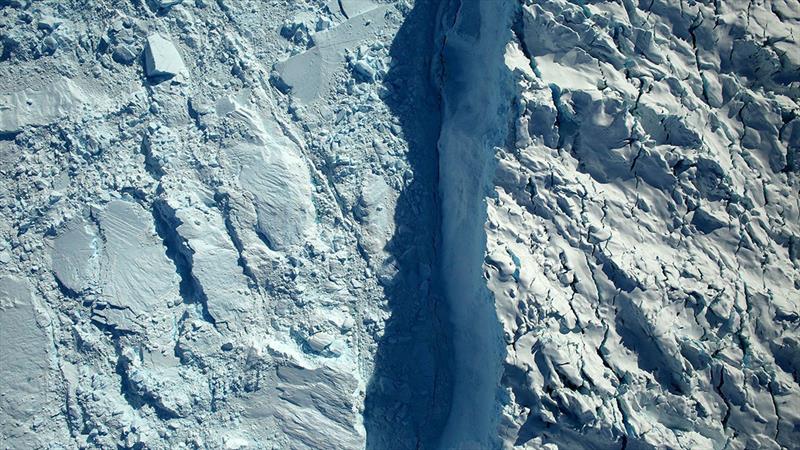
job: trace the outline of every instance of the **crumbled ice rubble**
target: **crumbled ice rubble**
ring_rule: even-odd
[[[485,257],[482,269],[502,330],[505,349],[498,362],[461,356],[457,373],[477,373],[455,398],[501,385],[496,401],[503,415],[474,420],[480,405],[454,403],[446,443],[529,448],[793,448],[800,435],[797,324],[800,317],[800,202],[797,158],[800,86],[800,10],[790,2],[577,2],[527,0],[510,13],[498,8],[462,8],[447,36],[443,58],[443,95],[454,112],[445,118],[439,150],[453,175],[443,176],[443,202],[455,211],[444,215],[444,253],[467,258],[460,207],[485,199]],[[463,156],[473,133],[495,118],[474,115],[468,106],[473,84],[485,84],[493,72],[464,63],[464,51],[474,51],[486,65],[504,72],[493,95],[515,100],[500,112],[497,124],[513,123],[509,135],[489,135],[470,153],[493,152],[495,161],[481,163]],[[474,316],[475,305],[450,293],[456,327],[471,339],[457,351],[472,352],[492,337],[475,329],[493,325]],[[489,172],[484,193],[467,190],[478,179],[475,166]],[[513,24],[509,29],[488,26],[498,21]],[[449,245],[448,225],[457,228]],[[463,283],[450,292],[464,293]]]
[[[386,75],[387,69],[385,62],[380,56],[381,44],[375,44],[369,47],[363,45],[358,47],[355,53],[347,53],[347,58],[353,72],[359,81],[374,83]],[[377,52],[378,55],[372,54]]]
[[[412,166],[398,107],[407,115],[417,100],[399,94],[404,86],[384,87],[391,45],[411,5],[362,0],[285,2],[162,0],[76,4],[46,0],[0,2],[0,274],[0,448],[364,448],[367,442],[432,443],[447,406],[413,400],[450,395],[435,363],[445,344],[437,341],[433,274],[436,213],[433,192],[435,153],[427,152],[424,165]],[[412,83],[426,82],[425,53],[412,52],[396,64]],[[418,120],[431,126],[415,142],[433,149],[437,112],[426,103]],[[425,5],[426,31],[415,40],[432,44],[433,5]],[[349,54],[373,70],[370,80],[355,77]],[[394,313],[403,322],[386,327]]]

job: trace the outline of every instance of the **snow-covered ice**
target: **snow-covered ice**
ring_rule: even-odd
[[[159,33],[155,33],[148,36],[145,51],[145,71],[147,76],[153,78],[168,78],[173,77],[185,71],[185,67],[179,52],[169,38]]]
[[[792,449],[800,437],[800,22],[797,1],[537,0],[150,0],[129,2],[0,0],[0,448],[448,449]]]

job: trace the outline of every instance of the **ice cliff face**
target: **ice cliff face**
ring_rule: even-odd
[[[799,411],[797,328],[800,288],[798,265],[798,120],[800,10],[795,2],[524,2],[507,18],[497,6],[474,12],[463,6],[452,32],[466,37],[459,23],[512,22],[498,30],[482,27],[473,47],[493,49],[484,61],[504,58],[505,77],[494,77],[491,88],[505,109],[485,100],[481,117],[469,117],[468,105],[448,121],[446,108],[440,149],[444,163],[451,153],[474,151],[469,146],[447,138],[449,125],[480,141],[475,151],[494,156],[494,162],[478,165],[489,173],[491,192],[486,197],[484,284],[492,294],[496,317],[461,317],[455,311],[467,299],[451,295],[454,321],[472,329],[478,343],[482,325],[489,334],[495,318],[501,322],[505,349],[496,401],[502,413],[488,418],[500,433],[483,435],[497,446],[580,448],[789,448],[796,447]],[[461,75],[446,76],[466,66],[444,54],[444,102],[459,102]],[[456,204],[480,176],[461,181],[461,193],[443,185],[443,204]],[[476,353],[488,384],[495,375],[493,352]],[[461,168],[470,171],[472,156],[461,156]],[[469,424],[455,434],[468,437]],[[491,63],[476,78],[498,67]],[[476,446],[488,445],[477,435]],[[480,127],[491,122],[490,133]]]
[[[800,191],[800,7],[797,2],[444,0],[440,1],[318,0],[260,2],[252,0],[40,1],[0,0],[0,445],[4,448],[244,448],[493,449],[663,448],[708,449],[795,448],[800,437]]]

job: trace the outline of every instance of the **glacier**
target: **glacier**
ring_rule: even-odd
[[[549,449],[792,449],[800,437],[800,7],[793,0],[291,0],[157,0],[107,1],[0,0],[0,429],[0,447],[11,449]]]

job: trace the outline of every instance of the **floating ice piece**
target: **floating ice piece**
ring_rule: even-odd
[[[315,15],[306,11],[304,11],[295,16],[294,18],[285,22],[280,31],[280,35],[298,45],[307,46],[312,30],[316,29],[315,23],[316,19]]]
[[[714,231],[727,225],[725,221],[717,217],[703,208],[698,208],[694,213],[692,221],[692,224],[696,226],[698,230],[705,234],[711,233]]]
[[[372,257],[376,257],[381,262],[387,255],[384,249],[394,233],[393,213],[397,194],[380,175],[371,174],[363,180],[359,201],[353,210],[363,227],[363,233],[361,244],[365,251]]]
[[[53,270],[59,282],[66,288],[75,293],[80,293],[87,289],[99,271],[99,260],[96,248],[99,244],[98,238],[90,225],[82,218],[68,225],[65,231],[57,236],[53,242],[52,257]]]
[[[156,7],[156,8],[163,9],[169,8],[183,2],[183,0],[152,0],[152,5]]]
[[[164,247],[159,237],[155,234],[153,217],[136,203],[123,200],[116,200],[109,203],[99,214],[100,229],[106,245],[101,278],[103,298],[111,307],[95,312],[97,322],[127,328],[138,321],[139,316],[153,314],[158,307],[167,305],[172,296],[177,296],[178,281],[174,266],[166,256]]]
[[[193,370],[181,368],[170,367],[146,368],[128,364],[126,370],[131,388],[138,394],[150,402],[160,413],[169,417],[185,417],[191,414],[194,406],[193,396],[201,397],[205,393],[195,387],[201,386],[203,382]]]
[[[343,13],[348,19],[352,18],[376,8],[378,6],[373,1],[369,0],[341,0],[339,3]]]
[[[269,245],[276,249],[284,249],[289,246],[302,243],[315,218],[315,211],[311,196],[311,182],[305,162],[295,153],[286,148],[267,148],[262,150],[250,147],[252,163],[244,166],[240,177],[243,187],[256,196],[256,208],[258,216],[258,228],[269,241]]]
[[[54,30],[60,26],[64,23],[64,19],[52,16],[46,15],[41,17],[37,24],[37,28],[48,31]]]
[[[344,49],[356,47],[376,32],[384,27],[386,22],[385,15],[387,7],[381,6],[361,13],[356,17],[348,15],[349,20],[331,29],[314,34],[312,38],[315,46],[284,61],[278,63],[275,67],[278,74],[277,84],[282,90],[291,91],[292,95],[302,102],[309,103],[328,93],[330,80],[335,71],[339,69],[344,61]]]
[[[78,109],[83,102],[84,94],[78,85],[66,78],[62,78],[40,88],[30,88],[12,93],[0,95],[0,134],[7,133],[18,133],[23,127],[32,125],[37,126],[48,125]]]
[[[35,434],[25,427],[11,426],[10,424],[24,422],[34,418],[46,407],[46,391],[48,384],[48,367],[49,363],[48,350],[52,346],[44,331],[37,325],[30,286],[25,280],[9,276],[5,276],[0,279],[0,393],[0,421],[3,425],[3,446],[7,448],[35,448],[45,444],[38,442]]]
[[[145,65],[146,75],[151,78],[171,78],[186,71],[184,63],[177,49],[171,41],[159,33],[155,33],[148,36],[145,54]]]
[[[116,62],[127,65],[131,64],[136,60],[137,54],[134,50],[130,45],[123,44],[116,47],[112,53],[112,57]]]
[[[256,113],[234,102],[230,103],[228,112],[243,118],[258,137],[261,145],[244,144],[228,149],[228,155],[233,161],[242,187],[256,198],[254,204],[257,214],[257,228],[269,247],[275,250],[285,250],[294,245],[301,245],[313,232],[316,211],[312,201],[312,185],[308,168],[299,147],[285,135],[277,123],[271,120],[264,120]]]
[[[360,77],[366,81],[370,82],[375,81],[376,75],[376,70],[370,66],[368,62],[364,60],[357,60],[353,65],[353,69],[356,73]]]
[[[237,118],[249,127],[256,139],[251,143],[243,143],[226,150],[243,189],[253,195],[257,219],[256,229],[264,243],[273,250],[285,251],[293,246],[305,244],[308,237],[315,235],[316,210],[312,201],[312,183],[307,164],[299,146],[285,134],[284,128],[271,118],[267,118],[259,111],[243,105],[241,99],[230,97],[217,102],[217,114]]]
[[[292,442],[298,442],[300,448],[362,448],[364,436],[359,431],[358,418],[351,400],[352,394],[358,387],[357,381],[350,373],[342,372],[330,367],[311,368],[301,366],[290,360],[283,360],[268,376],[269,382],[264,384],[263,388],[251,393],[247,393],[241,400],[243,408],[241,419],[243,428],[253,430],[253,435],[262,432],[264,421],[274,421]]]
[[[169,238],[181,243],[178,250],[185,259],[191,274],[192,282],[214,323],[226,323],[230,326],[235,326],[252,301],[248,296],[248,280],[237,263],[239,256],[226,230],[224,219],[218,211],[211,209],[184,205],[174,198],[170,198],[158,204],[159,211],[163,219],[175,234]]]
[[[330,346],[334,339],[334,338],[331,334],[324,332],[320,332],[312,335],[306,341],[313,351],[320,353]]]
[[[100,296],[99,300],[93,307],[92,318],[95,322],[126,331],[140,331],[141,316],[154,313],[158,308],[166,306],[172,298],[177,298],[179,281],[172,263],[167,257],[161,240],[155,232],[153,216],[136,203],[125,200],[115,200],[93,212],[98,219],[99,229],[92,226],[90,222],[81,218],[70,223],[52,240],[51,253],[53,271],[57,279],[70,295],[85,295],[90,288]]]

